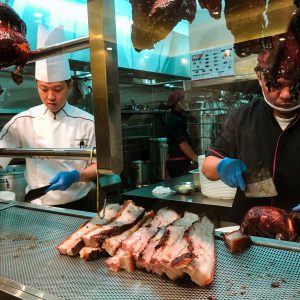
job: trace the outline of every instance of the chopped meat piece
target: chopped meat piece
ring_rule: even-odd
[[[253,207],[248,211],[244,217],[240,228],[243,233],[247,235],[251,235],[277,239],[282,240],[294,241],[298,235],[295,231],[295,226],[292,215],[283,209],[279,208],[264,206],[256,206],[258,207]]]
[[[145,209],[139,206],[137,206],[129,199],[122,207],[118,214],[113,221],[108,224],[95,229],[88,233],[83,236],[83,239],[85,246],[97,248],[102,246],[102,243],[108,238],[120,234],[135,225],[144,215]]]
[[[133,272],[134,270],[134,259],[131,253],[128,251],[121,248],[119,248],[114,256],[111,257],[106,260],[106,264],[111,271],[117,272],[121,270],[122,269],[126,270],[128,272]]]
[[[80,251],[80,258],[86,261],[89,261],[99,259],[101,256],[102,250],[101,248],[83,247]]]
[[[57,250],[62,254],[73,256],[77,255],[84,246],[82,237],[86,234],[101,226],[101,225],[109,223],[117,214],[120,210],[121,206],[117,204],[111,204],[106,207],[105,215],[102,220],[98,215],[85,223],[79,227],[79,229],[75,231],[72,235],[65,240],[59,245],[57,246]],[[102,214],[104,211],[99,212]]]
[[[250,244],[251,241],[249,236],[243,233],[239,230],[234,230],[236,231],[229,232],[224,234],[223,238],[226,245],[229,249],[231,253],[235,253],[244,251]]]

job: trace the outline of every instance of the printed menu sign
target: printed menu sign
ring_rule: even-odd
[[[233,45],[221,46],[223,47],[212,48],[195,51],[191,53],[191,74],[192,80],[197,80],[215,78],[219,77],[232,76],[234,75],[234,52]]]

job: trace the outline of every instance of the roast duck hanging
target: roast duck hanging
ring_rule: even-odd
[[[23,68],[27,61],[30,53],[30,47],[26,37],[27,28],[25,23],[13,9],[4,3],[0,1],[0,69],[9,67],[15,65],[15,70],[11,72],[12,78],[17,85],[21,84],[23,80],[23,77],[21,73]]]

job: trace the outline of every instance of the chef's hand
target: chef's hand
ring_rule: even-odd
[[[69,188],[73,183],[78,182],[80,178],[80,173],[76,170],[74,170],[72,171],[59,172],[54,178],[52,178],[49,183],[52,185],[47,189],[47,192],[53,190],[61,190],[63,191]]]
[[[244,173],[247,169],[246,165],[240,160],[238,159],[234,159],[226,157],[220,161],[217,166],[217,170],[219,174],[221,180],[226,184],[231,187],[239,187],[243,192],[245,189],[245,181],[243,175],[243,171]]]
[[[291,210],[294,212],[300,212],[300,204],[299,204]]]

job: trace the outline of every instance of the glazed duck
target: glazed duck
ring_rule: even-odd
[[[28,59],[30,51],[30,47],[26,37],[27,28],[25,23],[13,9],[4,3],[0,1],[0,69],[15,65],[16,69],[11,74],[12,78],[17,85],[22,84],[23,78],[21,72]]]

